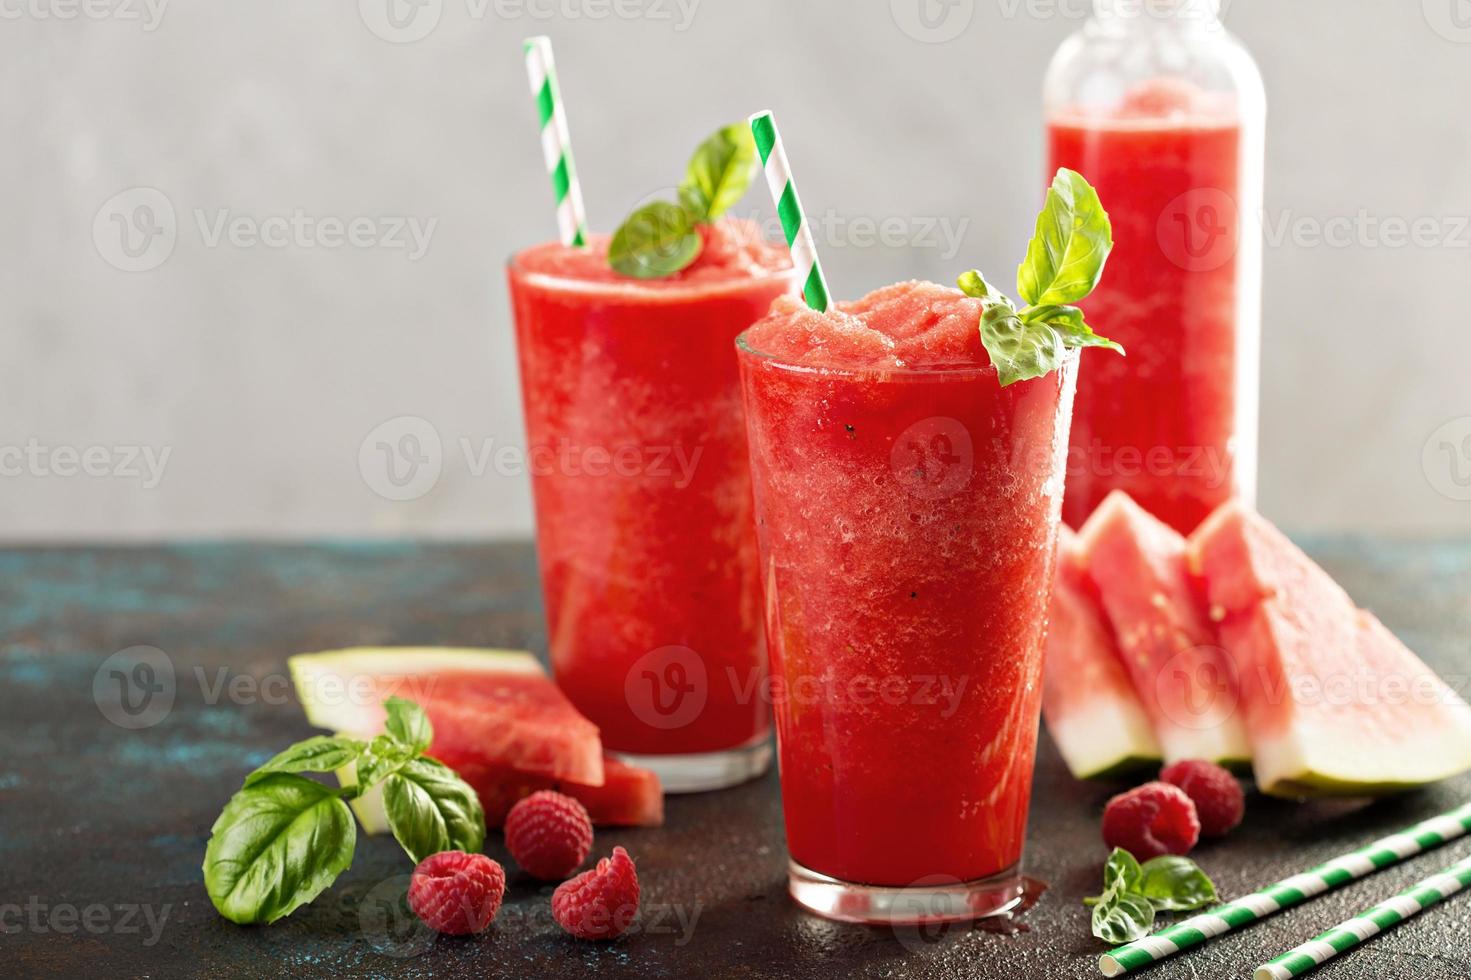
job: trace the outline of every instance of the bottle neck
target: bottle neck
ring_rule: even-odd
[[[1219,27],[1222,0],[1093,0],[1093,19],[1100,25],[1119,30],[1135,28],[1173,30],[1187,30]]]

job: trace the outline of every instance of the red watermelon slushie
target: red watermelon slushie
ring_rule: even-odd
[[[1049,114],[1050,166],[1071,168],[1084,174],[1108,203],[1116,244],[1105,280],[1083,305],[1091,322],[1130,351],[1128,359],[1096,358],[1080,373],[1064,519],[1078,527],[1113,489],[1124,490],[1150,512],[1187,535],[1218,504],[1238,494],[1250,498],[1255,485],[1259,242],[1242,228],[1255,219],[1260,183],[1243,164],[1246,134],[1231,95],[1205,92],[1182,80],[1159,80],[1135,86],[1117,105],[1108,109],[1058,106]]]
[[[585,249],[551,243],[527,249],[512,259],[508,275],[515,318],[551,657],[558,685],[601,730],[603,745],[659,772],[668,790],[710,789],[757,775],[769,763],[769,720],[748,465],[733,338],[766,312],[774,298],[797,288],[785,252],[765,244],[752,224],[724,221],[701,229],[706,241],[698,261],[674,275],[645,281],[623,278],[607,265],[608,237],[595,235]]]
[[[980,341],[981,300],[929,282],[895,284],[821,314],[785,297],[738,341],[755,489],[768,640],[775,690],[782,790],[794,899],[820,914],[857,921],[906,922],[975,918],[1007,909],[1022,893],[1019,874],[1038,726],[1042,654],[1056,548],[1077,351],[1065,353],[1060,371],[1003,387]]]

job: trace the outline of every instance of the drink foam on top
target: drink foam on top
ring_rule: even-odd
[[[620,275],[609,266],[607,259],[611,235],[592,234],[585,248],[576,248],[553,242],[528,248],[516,257],[515,263],[522,271],[593,283],[609,283],[654,289],[763,277],[790,269],[791,263],[786,248],[765,241],[757,224],[747,220],[725,218],[713,224],[699,227],[705,243],[701,253],[691,265],[673,275],[652,279],[634,279]]]
[[[750,328],[743,337],[747,348],[785,362],[820,368],[852,370],[891,370],[965,367],[990,369],[990,361],[980,341],[979,325],[984,303],[953,288],[924,281],[907,281],[883,287],[856,301],[835,304],[826,314],[808,308],[800,298],[783,296],[775,301],[768,315]]]

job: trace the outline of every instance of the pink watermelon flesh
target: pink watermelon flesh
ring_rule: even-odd
[[[594,824],[600,826],[657,826],[663,823],[663,790],[657,775],[649,770],[627,764],[611,756],[603,756],[604,782],[597,786],[530,775],[505,767],[464,760],[452,766],[476,791],[482,803],[488,829],[501,827],[509,810],[519,800],[539,790],[551,789],[575,797],[586,807]]]
[[[1161,755],[1152,727],[1124,666],[1111,629],[1079,560],[1076,537],[1068,527],[1060,527],[1057,568],[1045,657],[1043,712],[1047,727],[1072,773],[1079,778],[1110,776],[1159,762]]]
[[[1369,612],[1361,610],[1336,582],[1268,521],[1239,503],[1227,502],[1191,535],[1190,564],[1205,580],[1212,619],[1218,621],[1222,642],[1239,665],[1243,707],[1252,741],[1257,782],[1264,792],[1287,796],[1371,794],[1412,787],[1446,778],[1471,768],[1471,709]]]
[[[452,671],[409,675],[375,675],[371,681],[384,700],[395,694],[417,701],[428,714],[435,736],[427,753],[455,769],[472,764],[484,767],[505,767],[526,775],[596,786],[604,781],[602,748],[598,728],[582,716],[550,679],[539,673]]]
[[[1137,695],[1151,721],[1167,762],[1195,758],[1240,766],[1250,760],[1250,748],[1238,706],[1236,670],[1205,613],[1197,586],[1187,570],[1185,538],[1138,506],[1126,493],[1113,491],[1079,531],[1079,550],[1090,580],[1097,589]]]

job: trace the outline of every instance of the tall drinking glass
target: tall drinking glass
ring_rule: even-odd
[[[784,300],[738,342],[753,472],[792,894],[804,907],[836,919],[881,923],[970,919],[1004,911],[1022,896],[1021,861],[1038,727],[1041,668],[1078,353],[1068,352],[1062,371],[1002,388],[978,341],[979,302],[932,283],[903,283],[821,315]]]
[[[732,341],[781,295],[796,288],[786,255],[761,242],[754,228],[726,222],[710,230],[698,263],[675,276],[652,280],[622,279],[607,266],[607,236],[594,236],[586,249],[550,244],[529,248],[512,258],[508,272],[515,321],[551,660],[559,687],[601,730],[604,747],[657,772],[669,792],[711,789],[752,778],[769,766],[769,719],[746,442]]]

